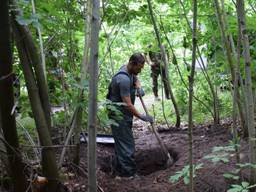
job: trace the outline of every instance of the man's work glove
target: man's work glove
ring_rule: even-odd
[[[148,115],[146,115],[142,114],[141,116],[140,114],[140,119],[147,122],[153,123],[154,121],[152,116]]]
[[[144,90],[140,87],[140,89],[139,87],[136,91],[136,96],[139,97],[139,96],[143,97],[145,94]]]

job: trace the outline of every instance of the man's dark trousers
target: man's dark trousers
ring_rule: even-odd
[[[111,126],[112,130],[112,132],[115,142],[115,151],[114,168],[118,175],[126,177],[133,176],[136,172],[136,166],[134,154],[135,154],[135,144],[132,131],[132,118],[131,120],[129,116],[128,119],[124,117],[122,120],[117,120],[118,126],[113,125]]]

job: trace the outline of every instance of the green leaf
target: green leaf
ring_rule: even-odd
[[[219,155],[217,154],[211,154],[204,157],[204,158],[209,160],[213,162],[214,163],[221,162],[222,161],[224,163],[228,163],[229,161],[228,157],[227,159],[228,154],[226,153],[224,154]]]
[[[252,185],[251,184],[248,188],[247,186],[248,189],[256,187],[256,184]]]
[[[251,168],[249,167],[253,168],[256,168],[256,164],[246,163],[242,164],[236,164],[240,167],[243,168]]]
[[[241,192],[241,190],[237,188],[232,188],[227,191],[228,192]]]
[[[169,180],[173,183],[177,182],[182,176],[182,174],[176,174],[172,176],[171,176]]]
[[[247,182],[242,182],[242,186],[245,188],[247,188],[249,185],[249,183]]]
[[[240,185],[235,184],[231,185],[233,188],[238,188],[236,189],[242,190],[244,188]]]
[[[233,145],[229,145],[227,146],[215,147],[213,148],[213,152],[219,152],[223,151],[227,152],[231,152],[235,151],[235,149]]]
[[[230,172],[233,174],[238,174],[240,171],[240,169],[236,169]]]
[[[184,177],[184,182],[186,185],[189,184],[189,177]]]
[[[223,174],[224,177],[228,179],[231,179],[238,180],[239,178],[240,177],[229,173],[227,173]]]

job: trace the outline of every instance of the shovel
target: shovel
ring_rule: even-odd
[[[165,156],[166,154],[167,158],[167,166],[171,166],[174,162],[174,161],[169,152],[164,144],[161,140],[159,135],[156,130],[155,127],[154,123],[152,123],[154,122],[150,123],[152,128],[152,130],[162,150]],[[148,111],[143,100],[141,95],[140,95],[138,91],[138,95],[142,105],[146,114],[148,115]]]

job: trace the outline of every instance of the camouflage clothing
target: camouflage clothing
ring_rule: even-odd
[[[168,87],[168,81],[165,68],[162,61],[161,53],[155,52],[150,51],[149,54],[150,59],[153,64],[151,66],[151,75],[152,79],[153,87],[152,89],[155,97],[158,97],[158,78],[160,74],[161,78],[161,79],[163,83],[164,87],[165,95],[168,100],[170,97],[170,95]]]

